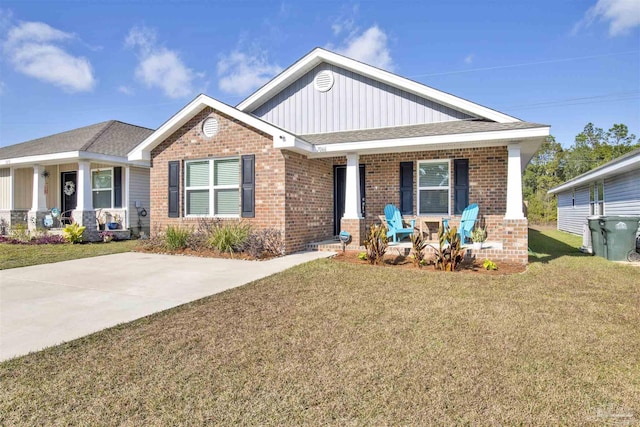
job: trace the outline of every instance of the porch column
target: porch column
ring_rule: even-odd
[[[76,190],[77,194],[77,199],[76,210],[81,211],[86,211],[93,210],[91,184],[91,176],[90,161],[78,161],[77,184]]]
[[[522,207],[523,200],[522,195],[522,178],[521,167],[520,146],[515,144],[508,146],[508,161],[507,204],[506,208],[505,219],[524,219],[524,215]]]
[[[41,165],[33,165],[32,205],[28,213],[28,229],[32,231],[43,227],[43,220],[47,210],[45,188],[45,179],[42,175],[45,169],[45,167]]]
[[[13,167],[10,167],[9,170],[10,175],[9,176],[9,202],[8,209],[13,212],[15,205],[14,197],[15,191],[14,187],[15,185],[15,171]]]
[[[362,219],[360,195],[359,159],[359,155],[356,153],[347,154],[346,181],[345,185],[346,189],[345,200],[345,210],[343,218],[348,219]]]
[[[45,169],[45,167],[41,165],[33,165],[33,180],[32,201],[32,205],[31,210],[35,212],[40,211],[46,211],[47,209],[46,203],[45,184],[45,179],[42,175]]]
[[[77,223],[86,227],[83,236],[83,241],[96,241],[100,239],[97,224],[96,213],[93,207],[92,195],[91,172],[90,162],[85,160],[78,162],[77,181],[76,185],[77,201],[76,208],[73,214],[74,219]]]
[[[365,223],[362,216],[360,195],[359,156],[357,153],[350,153],[346,155],[347,161],[345,187],[345,211],[341,221],[340,227],[341,231],[346,231],[350,233],[352,238],[351,245],[357,247],[362,244],[364,237],[364,227]]]

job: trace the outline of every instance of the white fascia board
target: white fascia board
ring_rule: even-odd
[[[143,167],[150,167],[149,161],[130,161],[125,157],[107,155],[96,153],[81,151],[71,151],[66,152],[20,157],[0,160],[0,165],[6,165],[10,166],[14,165],[51,164],[59,164],[65,162],[74,162],[80,160],[87,160],[106,163],[112,163],[126,165],[133,165]]]
[[[153,133],[127,154],[130,161],[141,160],[150,161],[150,151],[180,128],[205,107],[209,107],[231,117],[239,120],[246,124],[272,136],[274,140],[274,146],[277,141],[282,135],[287,139],[294,138],[293,135],[255,117],[203,94],[202,93],[181,110],[162,125]]]
[[[640,155],[637,155],[616,163],[606,166],[591,173],[587,173],[572,180],[566,182],[558,186],[548,190],[547,194],[556,194],[591,182],[600,179],[613,175],[626,172],[640,167]]]
[[[414,151],[440,149],[455,145],[470,143],[489,143],[484,146],[504,145],[504,141],[519,142],[524,139],[531,138],[543,138],[549,135],[549,127],[541,127],[539,128],[521,129],[505,131],[477,132],[472,133],[440,135],[434,136],[391,139],[370,141],[324,144],[319,144],[314,147],[316,151],[309,157],[327,157],[333,155],[340,155],[349,152],[368,153],[366,152]]]
[[[482,118],[488,119],[500,123],[520,122],[519,119],[461,98],[383,70],[323,49],[318,47],[239,104],[237,108],[243,111],[253,111],[273,96],[277,92],[292,83],[303,74],[324,61],[347,69],[406,91]]]

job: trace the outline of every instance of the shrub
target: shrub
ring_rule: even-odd
[[[357,257],[359,257],[357,258],[363,261],[366,261],[367,260],[367,256],[366,252],[362,252],[360,253],[359,253]]]
[[[498,268],[495,262],[492,261],[488,259],[486,259],[483,264],[484,268],[487,270],[497,270]]]
[[[387,232],[386,226],[382,225],[377,225],[373,224],[370,228],[367,238],[364,243],[366,250],[367,258],[371,264],[378,264],[381,262],[388,247]]]
[[[9,236],[13,239],[25,242],[26,242],[30,239],[29,232],[26,224],[16,224],[11,230]]]
[[[48,244],[63,244],[68,242],[63,236],[57,235],[44,234],[39,236],[32,238],[29,243],[37,245]]]
[[[438,232],[439,240],[439,247],[433,249],[436,249],[435,258],[435,268],[444,271],[455,271],[463,258],[464,252],[459,235],[457,233],[457,227],[445,228],[441,225]]]
[[[217,226],[213,229],[208,241],[210,247],[214,248],[221,252],[226,252],[233,255],[233,253],[242,251],[249,237],[251,229],[250,225],[240,222]]]
[[[185,249],[187,246],[189,237],[192,233],[192,229],[184,227],[174,226],[171,225],[167,227],[164,238],[165,238],[165,244],[168,250],[178,250]]]
[[[251,233],[248,238],[244,249],[247,254],[257,259],[270,256],[279,256],[284,254],[284,242],[282,238],[280,230],[274,229],[263,229],[256,232]]]
[[[86,228],[85,226],[80,226],[77,222],[72,224],[68,225],[63,229],[63,234],[65,239],[70,243],[74,244],[82,242],[83,238],[83,234]]]
[[[427,246],[427,242],[422,233],[415,233],[411,236],[412,248],[412,252],[411,257],[413,261],[414,265],[420,268],[426,263],[424,250]]]

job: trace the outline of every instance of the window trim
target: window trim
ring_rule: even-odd
[[[114,179],[114,167],[105,167],[99,168],[91,169],[91,179],[92,201],[92,207],[95,209],[114,209],[115,200]],[[110,202],[110,207],[103,207],[99,208],[93,205],[93,193],[96,191],[106,191],[106,188],[94,189],[93,184],[93,173],[96,172],[104,171],[109,169],[111,173],[111,185],[110,189],[111,193]]]
[[[604,186],[604,180],[601,180],[592,182],[589,186],[589,211],[590,215],[605,215],[605,209]],[[599,191],[598,186],[601,186],[602,191]]]
[[[415,181],[416,195],[416,210],[417,216],[441,216],[439,215],[451,216],[452,208],[452,159],[448,158],[446,159],[439,159],[417,160],[416,163]],[[442,190],[446,187],[420,187],[420,165],[423,163],[448,163],[448,185],[446,188],[448,193],[447,200],[447,213],[442,213],[424,214],[420,212],[420,190]]]
[[[183,213],[185,218],[222,218],[233,219],[241,217],[240,196],[241,198],[241,184],[240,171],[241,163],[240,156],[228,156],[224,157],[216,157],[184,160],[184,171],[183,180],[184,184],[183,193],[183,198],[184,202]],[[225,160],[232,160],[234,159],[238,161],[238,185],[214,185],[214,165],[216,161]],[[216,190],[226,190],[228,189],[234,189],[238,190],[238,214],[215,214],[215,194]],[[187,195],[188,191],[196,191],[199,190],[209,190],[209,214],[202,215],[198,214],[188,214],[188,210]],[[209,162],[209,182],[207,186],[187,186],[187,181],[188,165],[191,163],[205,162]]]

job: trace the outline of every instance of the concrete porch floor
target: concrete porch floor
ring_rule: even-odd
[[[344,250],[341,242],[335,238],[331,238],[322,241],[310,243],[306,245],[307,250],[322,251],[330,251],[335,252]],[[482,249],[473,249],[472,243],[463,245],[463,248],[470,250],[476,255],[489,256],[497,252],[503,251],[503,246],[501,242],[496,242],[488,241],[483,243]],[[390,242],[388,251],[396,251],[402,255],[407,255],[411,252],[412,245],[411,241],[407,239],[396,243]],[[365,246],[347,245],[345,249],[348,251],[357,251],[362,252],[366,250]],[[437,241],[430,241],[428,243],[437,247],[438,243]],[[434,249],[428,246],[426,251],[433,252]]]

